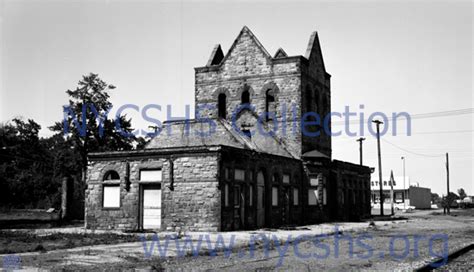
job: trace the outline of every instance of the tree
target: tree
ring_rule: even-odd
[[[0,186],[3,188],[0,191],[0,201],[3,207],[33,208],[45,208],[57,205],[58,184],[52,178],[53,168],[51,163],[52,159],[51,155],[48,149],[44,144],[43,140],[38,137],[38,133],[41,128],[39,124],[30,119],[25,122],[21,119],[17,118],[10,123],[3,125],[0,129],[1,138],[0,143],[1,150],[0,157]]]
[[[457,189],[459,190],[457,191],[460,199],[465,199],[463,198],[467,197],[467,194],[466,194],[464,189],[463,188],[459,188],[461,189]]]
[[[434,204],[440,203],[441,200],[438,194],[436,193],[431,193],[431,202]]]
[[[459,199],[459,196],[453,192],[449,192],[449,193],[448,197],[451,201]]]
[[[131,120],[123,116],[117,116],[113,119],[107,116],[112,106],[110,99],[109,91],[114,90],[115,86],[106,83],[96,74],[90,73],[89,75],[83,76],[75,90],[67,90],[66,92],[70,98],[68,105],[64,107],[65,116],[62,122],[57,122],[49,128],[57,133],[49,141],[56,162],[55,175],[61,178],[65,176],[73,177],[74,183],[74,206],[72,210],[78,212],[73,217],[79,217],[83,216],[87,169],[87,154],[93,152],[132,150],[136,137],[132,135]]]
[[[75,90],[67,90],[66,92],[70,97],[68,106],[64,106],[65,116],[63,122],[56,122],[50,129],[66,137],[67,141],[70,141],[81,157],[82,180],[85,185],[87,166],[87,154],[91,152],[113,151],[120,150],[132,150],[135,138],[132,134],[131,121],[124,116],[119,116],[114,119],[109,119],[107,115],[112,107],[109,92],[116,87],[108,83],[99,78],[98,74],[89,73],[89,75],[83,76]],[[125,137],[122,135],[129,134]]]
[[[145,148],[146,144],[148,144],[149,143],[151,139],[149,137],[143,138],[145,137],[137,137],[136,140],[137,143],[136,148],[137,150],[141,150]]]

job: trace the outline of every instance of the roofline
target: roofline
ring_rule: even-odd
[[[123,151],[97,152],[90,153],[87,155],[88,159],[92,161],[104,159],[115,158],[138,157],[148,156],[153,155],[169,155],[187,153],[212,153],[217,152],[223,147],[219,145],[210,145],[208,146],[200,146],[184,147],[162,148],[156,148],[139,150]]]
[[[279,64],[284,63],[297,62],[301,63],[305,65],[308,65],[309,63],[308,59],[301,55],[296,55],[298,56],[292,56],[277,58],[270,58],[271,64]],[[221,62],[221,63],[217,65],[205,66],[194,67],[195,72],[201,72],[218,71],[220,68],[223,62]]]
[[[334,160],[333,158],[332,163],[337,165],[341,165],[352,168],[353,169],[358,169],[356,168],[367,170],[370,174],[371,172],[370,167],[368,166],[357,164],[349,162],[336,160]]]
[[[301,161],[301,160],[297,158],[262,152],[246,148],[240,148],[232,146],[222,145],[209,145],[207,146],[177,147],[169,148],[158,148],[138,150],[125,151],[121,151],[99,152],[89,153],[87,157],[89,161],[97,161],[113,159],[141,158],[149,158],[156,155],[167,156],[178,155],[183,154],[216,153],[227,150],[231,150],[261,154],[265,156],[276,157],[280,159],[285,159]]]

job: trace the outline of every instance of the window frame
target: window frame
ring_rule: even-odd
[[[267,122],[273,120],[273,114],[276,115],[276,112],[272,112],[270,115],[271,105],[274,107],[276,102],[276,100],[273,89],[268,89],[265,93],[265,102],[266,120]]]
[[[229,185],[226,181],[226,183],[224,183],[224,186],[223,191],[224,189],[223,196],[224,208],[228,208],[230,207],[229,203],[230,205],[229,196]]]
[[[154,184],[159,183],[163,183],[163,169],[161,168],[140,168],[139,170],[139,174],[138,179],[139,183],[143,184],[144,183],[150,183]],[[142,171],[146,172],[147,171],[160,171],[161,173],[161,175],[160,180],[143,180],[142,182]]]
[[[307,200],[308,206],[318,206],[320,204],[319,197],[319,191],[317,187],[309,187],[307,191],[308,197],[308,202]],[[314,192],[312,193],[316,196],[315,197],[316,202],[314,204],[310,203],[310,192]],[[315,195],[314,193],[315,191],[316,193]]]
[[[295,187],[293,187],[292,190],[292,206],[296,206],[295,207],[300,205],[300,199],[299,192],[299,188]],[[295,201],[295,194],[297,198],[296,199],[296,204]]]
[[[245,89],[241,94],[241,104],[250,104],[251,100],[250,98],[251,94],[250,96],[250,91],[247,89]],[[244,101],[244,97],[245,99],[247,101]]]
[[[254,203],[253,199],[254,195],[253,197],[254,193],[253,185],[254,184],[250,183],[248,188],[249,192],[249,207],[253,207],[253,201]]]
[[[280,191],[278,186],[271,186],[272,190],[272,196],[271,201],[272,207],[279,207],[279,191]],[[274,190],[276,190],[276,198],[274,196]],[[276,199],[276,204],[275,205],[275,201]]]
[[[227,95],[224,93],[220,93],[218,96],[217,101],[218,118],[226,119],[227,117]],[[223,96],[223,101],[221,101],[221,99]],[[222,112],[221,113],[221,108],[224,111]],[[223,103],[224,105],[221,104]]]
[[[106,183],[102,184],[102,205],[101,205],[103,210],[116,210],[121,208],[122,207],[121,188],[120,183]],[[105,188],[107,188],[107,187],[111,188],[112,187],[118,187],[119,201],[118,206],[105,206]]]

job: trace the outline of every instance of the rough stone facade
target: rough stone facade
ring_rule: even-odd
[[[218,64],[195,68],[195,103],[197,109],[203,109],[201,116],[218,118],[218,108],[216,104],[219,94],[225,94],[227,101],[226,105],[227,113],[226,119],[231,122],[233,117],[238,118],[239,114],[234,114],[241,104],[243,91],[248,91],[250,95],[250,103],[255,109],[255,113],[259,116],[266,112],[274,111],[276,119],[280,126],[276,133],[287,146],[292,154],[297,157],[308,151],[316,149],[330,157],[331,153],[330,137],[321,132],[321,137],[304,137],[300,129],[301,118],[305,112],[315,112],[324,118],[330,111],[330,75],[325,70],[316,32],[311,36],[306,57],[301,56],[272,58],[248,28],[244,27],[227,54],[220,60],[216,62],[216,56],[223,56],[223,54],[215,54],[221,50],[219,45],[210,57]],[[272,109],[266,109],[266,95],[269,90],[275,99]]]
[[[196,120],[165,122],[158,135],[149,142],[143,151],[96,153],[89,155],[88,181],[86,195],[86,228],[139,230],[148,228],[144,222],[150,204],[145,204],[144,192],[159,191],[160,203],[152,206],[161,212],[154,217],[160,220],[160,230],[220,231],[309,224],[333,220],[357,220],[370,214],[370,171],[369,167],[331,160],[331,138],[323,131],[323,123],[304,127],[311,132],[321,131],[319,136],[305,135],[300,128],[301,119],[313,120],[304,113],[315,112],[323,119],[330,111],[330,76],[325,70],[317,33],[311,35],[306,56],[289,56],[280,48],[272,58],[248,28],[244,27],[225,56],[219,44],[214,49],[206,66],[195,68],[195,88]],[[120,189],[120,202],[110,209],[104,199],[104,188],[118,185]],[[161,175],[155,180],[144,179],[147,168]],[[330,128],[330,118],[326,127]]]

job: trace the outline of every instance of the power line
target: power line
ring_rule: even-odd
[[[411,120],[416,119],[420,119],[433,118],[442,117],[453,116],[470,114],[474,113],[474,108],[464,108],[466,109],[461,109],[445,111],[434,112],[426,113],[413,114],[409,114],[409,116]],[[361,122],[362,121],[364,122],[369,120],[364,120],[358,119],[356,120],[351,120],[348,122],[342,121],[332,122],[332,125],[342,125],[347,123],[350,124],[356,124]],[[392,117],[388,117],[387,115],[387,121],[392,121],[395,119]],[[391,114],[399,114],[401,113],[395,113],[395,112]]]
[[[411,133],[411,135],[425,134],[442,134],[459,133],[473,133],[474,131],[474,130],[454,130],[452,131],[435,131],[417,132]],[[406,135],[406,132],[402,134]],[[401,133],[396,133],[399,134]]]
[[[443,154],[436,154],[438,155],[432,154],[424,154],[411,151],[396,145],[390,142],[385,139],[381,139],[385,142],[401,150],[411,154],[420,156],[429,157],[442,157],[445,155]]]
[[[474,131],[474,130],[453,130],[451,131],[432,131],[412,132],[411,131],[410,136],[415,135],[421,135],[440,134],[446,134],[467,133],[473,133]],[[349,135],[342,134],[338,136],[334,136],[331,141],[338,140],[351,140],[356,139],[361,136],[361,135],[351,136]],[[400,134],[398,131],[396,135],[392,135],[388,134],[387,136],[405,136],[408,134],[405,132],[401,132]],[[362,135],[363,136],[365,136],[366,135]]]

